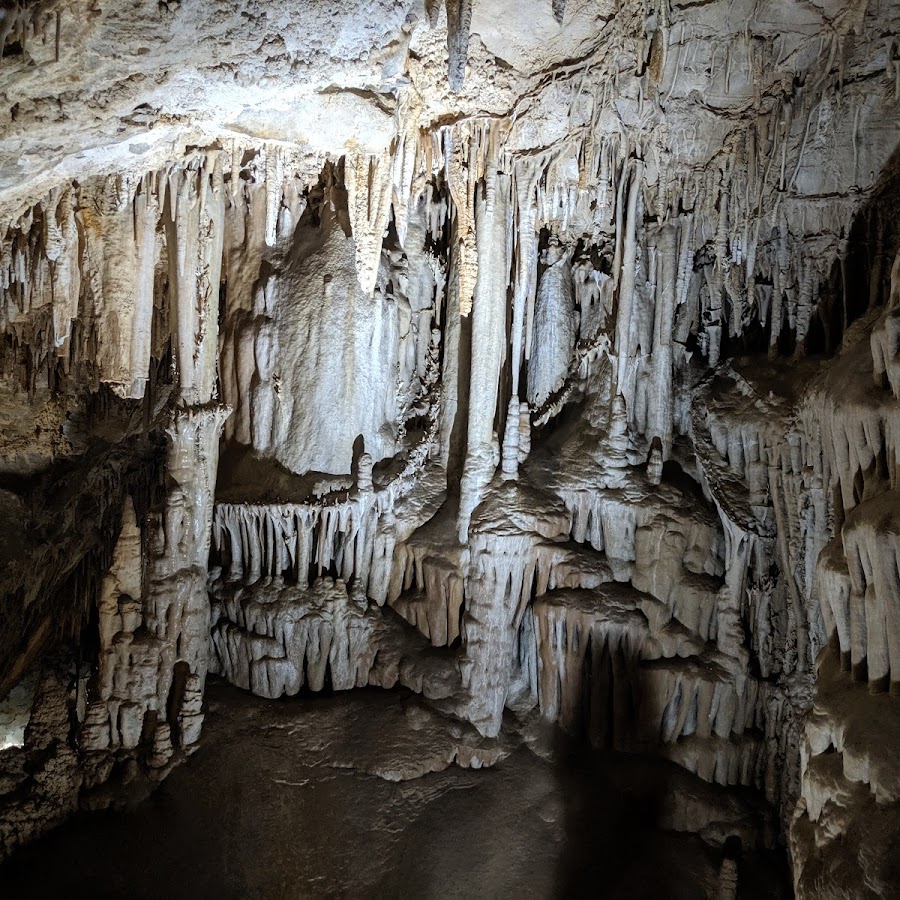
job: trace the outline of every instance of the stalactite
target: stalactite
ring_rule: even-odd
[[[475,0],[445,0],[448,32],[447,43],[449,58],[448,68],[449,74],[449,83],[451,90],[458,91],[462,89],[465,78],[472,13],[472,5]]]
[[[575,317],[570,252],[554,241],[544,254],[545,270],[538,287],[535,308],[535,321],[528,370],[528,403],[538,408],[563,386],[575,343]]]
[[[469,390],[467,448],[460,489],[460,505],[458,527],[460,539],[465,541],[471,516],[500,459],[500,447],[494,428],[499,389],[499,372],[505,356],[506,316],[506,277],[509,267],[506,251],[507,208],[510,185],[509,176],[499,176],[494,207],[489,211],[485,200],[479,199],[476,206],[476,217],[478,241],[479,273],[475,289],[472,320],[472,341],[479,353],[473,353]]]
[[[664,227],[659,239],[659,287],[656,303],[652,356],[653,372],[647,430],[649,437],[660,439],[663,460],[671,454],[673,413],[673,356],[672,343],[677,283],[677,264],[676,260],[677,234],[672,225]]]
[[[459,299],[461,315],[468,316],[471,310],[478,276],[478,248],[476,239],[475,194],[476,177],[474,171],[476,163],[473,138],[469,127],[444,130],[445,140],[446,175],[455,213],[458,261]]]
[[[170,278],[174,293],[174,347],[181,397],[189,405],[207,404],[215,393],[219,288],[224,232],[225,201],[222,180],[222,157],[217,154],[213,159],[196,163],[187,169],[175,168],[168,174],[167,201],[170,213],[167,222],[167,243],[169,251]]]
[[[391,155],[386,153],[379,156],[356,155],[345,160],[345,180],[348,196],[348,204],[355,245],[356,262],[359,282],[367,296],[373,293],[377,278],[383,238],[390,210],[392,163]]]
[[[637,246],[637,226],[638,204],[643,166],[641,160],[636,160],[630,165],[631,176],[629,181],[627,215],[625,222],[624,239],[622,243],[621,274],[618,289],[617,320],[615,346],[617,357],[616,376],[627,399],[627,390],[624,386],[628,379],[626,364],[630,351],[635,285],[635,274]],[[621,182],[626,182],[624,173]],[[618,270],[615,277],[619,277]]]

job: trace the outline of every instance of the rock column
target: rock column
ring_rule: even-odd
[[[161,723],[165,719],[182,749],[189,750],[197,741],[202,721],[201,705],[208,666],[209,626],[208,567],[220,431],[230,410],[215,401],[220,277],[224,226],[224,193],[221,164],[215,157],[199,165],[171,174],[169,184],[167,234],[176,328],[173,335],[178,377],[178,400],[167,430],[167,494],[164,509],[151,524],[150,551],[146,569],[145,621],[149,632],[160,642],[160,664],[157,697]]]

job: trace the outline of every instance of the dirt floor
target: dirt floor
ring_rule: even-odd
[[[756,822],[760,812],[752,799],[706,786],[669,764],[557,747],[551,761],[512,741],[506,758],[487,770],[446,767],[446,737],[417,699],[407,693],[364,691],[319,698],[266,702],[214,680],[209,689],[209,709],[201,749],[151,797],[127,812],[84,813],[0,867],[0,898],[301,898],[305,897],[498,898],[602,897],[619,898],[703,898],[716,895],[723,850],[693,835],[663,829],[688,815],[703,823],[707,839]],[[740,897],[790,897],[782,854],[746,852],[739,869]],[[372,771],[407,780],[389,781]]]

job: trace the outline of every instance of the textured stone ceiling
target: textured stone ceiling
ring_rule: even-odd
[[[569,1],[562,24],[555,21],[550,2],[535,2],[524,16],[517,0],[483,0],[473,5],[465,80],[458,93],[450,89],[446,65],[446,16],[440,9],[433,28],[419,2],[288,3],[164,2],[42,2],[14,5],[4,16],[4,61],[0,75],[0,188],[11,212],[19,199],[34,199],[60,181],[113,171],[146,171],[178,156],[185,146],[232,138],[283,142],[326,154],[386,149],[412,106],[420,128],[472,116],[515,117],[513,147],[552,148],[598,118],[603,130],[637,129],[660,155],[660,169],[708,164],[747,121],[767,117],[770,137],[788,126],[789,186],[802,195],[850,194],[871,184],[896,141],[896,123],[886,104],[897,78],[896,4],[777,2],[622,4]]]

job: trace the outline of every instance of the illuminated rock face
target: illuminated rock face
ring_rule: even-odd
[[[900,197],[898,5],[725,4],[381,0],[344,4],[145,3],[123,14],[116,4],[45,1],[3,11],[0,25],[0,247],[0,457],[2,528],[0,693],[76,636],[77,682],[68,741],[77,746],[58,796],[29,811],[30,835],[77,803],[106,804],[122,766],[140,766],[153,782],[197,745],[208,670],[269,698],[310,688],[405,684],[494,739],[506,714],[546,719],[603,747],[662,754],[710,781],[758,788],[779,810],[799,893],[815,897],[883,887],[886,849],[868,834],[896,818],[894,731],[867,725],[892,720],[900,676],[900,486],[900,231],[893,212]],[[838,878],[820,859],[831,851],[850,860]]]

